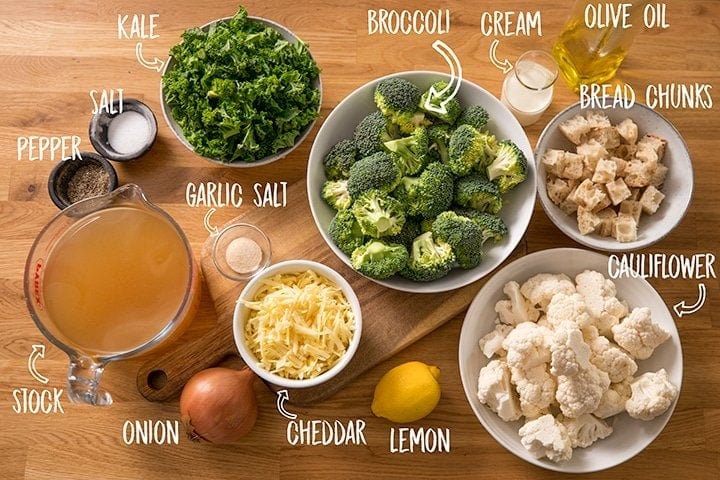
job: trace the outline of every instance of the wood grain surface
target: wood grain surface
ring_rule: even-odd
[[[440,327],[362,374],[324,401],[288,408],[302,420],[365,420],[367,446],[292,446],[286,439],[287,420],[278,413],[275,394],[259,381],[256,385],[260,406],[259,422],[249,436],[230,446],[199,445],[182,438],[177,445],[128,445],[122,440],[125,422],[177,420],[177,396],[163,402],[148,402],[135,387],[138,370],[148,359],[139,358],[109,365],[102,380],[116,402],[107,409],[73,405],[63,398],[63,413],[45,414],[15,413],[18,389],[64,389],[68,358],[41,336],[26,310],[22,286],[25,258],[37,233],[57,211],[47,195],[46,179],[55,162],[17,159],[18,136],[80,135],[83,150],[91,150],[87,132],[92,106],[89,90],[123,88],[126,96],[141,99],[159,114],[159,73],[140,66],[135,57],[135,40],[117,39],[117,14],[158,13],[158,39],[143,41],[144,56],[164,58],[183,30],[234,13],[238,4],[226,0],[92,1],[33,0],[26,2],[0,1],[0,147],[0,347],[1,477],[11,479],[159,479],[337,479],[341,478],[554,479],[561,475],[529,465],[504,449],[480,426],[467,402],[460,381],[457,353],[463,310]],[[307,42],[323,71],[323,102],[320,123],[350,91],[379,76],[408,69],[445,69],[444,61],[431,47],[435,35],[367,35],[367,9],[451,9],[452,30],[442,38],[460,57],[465,77],[499,96],[503,73],[489,62],[488,51],[493,38],[482,35],[479,28],[482,12],[541,10],[542,36],[501,38],[497,55],[511,59],[530,48],[549,48],[570,9],[570,1],[432,2],[306,0],[302,2],[248,0],[245,4],[252,15],[266,17],[287,26]],[[684,353],[684,382],[676,411],[662,434],[641,454],[611,470],[581,476],[590,479],[720,479],[720,333],[718,280],[705,279],[708,297],[701,311],[676,319]],[[218,168],[189,152],[176,140],[160,115],[158,140],[149,154],[136,162],[116,165],[122,183],[138,183],[152,200],[172,215],[186,232],[199,259],[208,234],[202,223],[208,209],[187,207],[184,196],[187,182],[224,181],[242,183],[249,198],[240,208],[221,208],[212,219],[219,226],[240,215],[264,215],[251,201],[254,182],[301,182],[316,129],[299,149],[281,162],[250,169]],[[713,0],[666,0],[670,28],[640,33],[617,77],[634,88],[641,102],[648,84],[720,84],[720,2]],[[671,234],[645,252],[688,254],[718,252],[720,213],[716,151],[720,151],[720,120],[717,89],[710,90],[715,104],[709,109],[659,109],[685,138],[694,166],[695,191],[688,214]],[[393,425],[370,414],[373,386],[388,368],[408,360],[421,360],[441,367],[442,398],[436,411],[413,427],[448,428],[451,432],[451,453],[390,454],[389,433]],[[524,240],[524,251],[531,252],[559,246],[577,246],[551,223],[538,204]],[[698,281],[650,279],[670,308],[682,300],[692,303],[698,298]],[[196,320],[178,344],[189,345],[216,328],[218,317],[207,290]],[[554,102],[538,123],[525,129],[534,146],[545,122],[578,98],[561,81],[556,85]],[[34,344],[46,344],[47,351],[36,367],[50,382],[44,386],[30,376],[27,365]],[[307,200],[298,194],[287,201],[301,204]],[[308,216],[305,228],[314,233],[315,226]]]
[[[333,379],[311,388],[288,389],[290,403],[301,405],[315,404],[330,397],[361,374],[439,327],[465,310],[485,280],[479,280],[462,288],[432,295],[404,292],[386,288],[358,274],[340,260],[326,245],[316,229],[308,228],[307,222],[311,215],[307,203],[305,182],[301,181],[288,187],[287,195],[297,200],[285,208],[262,213],[259,209],[237,217],[228,224],[247,223],[258,226],[267,234],[272,245],[272,262],[299,259],[307,259],[320,262],[334,269],[347,279],[358,297],[362,313],[362,338],[357,351],[349,365]],[[204,280],[218,316],[216,327],[191,343],[176,344],[157,355],[152,355],[138,370],[138,388],[143,396],[151,400],[166,400],[179,393],[186,381],[196,372],[219,363],[229,356],[238,356],[233,336],[233,314],[238,296],[246,283],[229,280],[219,272],[212,259],[212,252],[216,237],[209,237],[201,251],[201,264]],[[162,375],[162,385],[157,385],[157,375]],[[275,385],[267,384],[272,390],[281,390]],[[521,254],[523,244],[515,249]]]

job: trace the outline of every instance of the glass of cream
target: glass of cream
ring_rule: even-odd
[[[521,55],[517,60],[513,68],[506,76],[503,83],[501,98],[502,103],[513,113],[522,126],[528,126],[536,122],[550,105],[553,97],[553,86],[558,76],[558,65],[550,53],[540,50],[531,50]]]

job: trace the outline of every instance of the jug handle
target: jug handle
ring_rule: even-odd
[[[112,396],[105,390],[100,388],[99,385],[106,363],[102,362],[97,362],[87,357],[71,357],[68,372],[68,396],[73,403],[84,403],[99,406],[104,406],[112,404]]]

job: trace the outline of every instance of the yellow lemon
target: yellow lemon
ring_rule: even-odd
[[[397,366],[388,371],[380,380],[376,386],[371,407],[373,414],[397,423],[409,423],[423,418],[432,412],[437,405],[441,395],[441,388],[438,382],[440,371],[437,366],[430,366],[418,361],[412,361]]]

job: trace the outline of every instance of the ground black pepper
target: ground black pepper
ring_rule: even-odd
[[[101,195],[108,192],[110,175],[102,166],[95,164],[89,164],[79,167],[68,181],[67,188],[67,198],[70,203],[74,203],[83,199]]]

